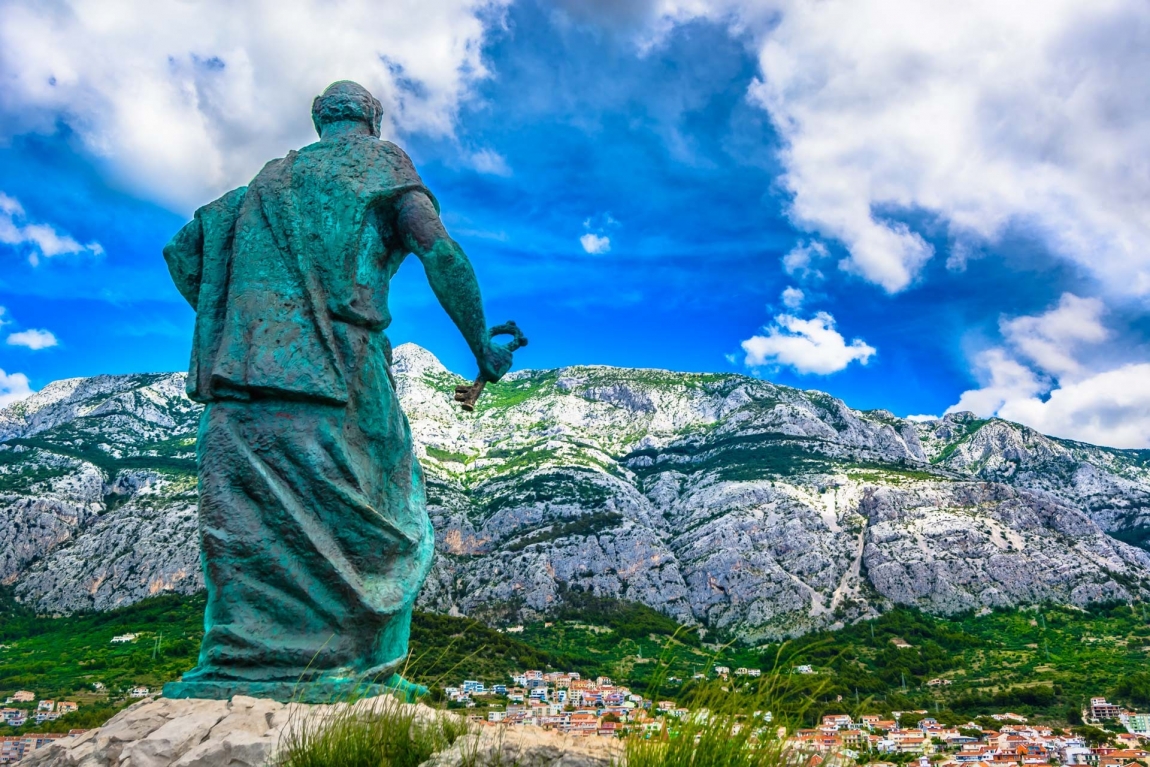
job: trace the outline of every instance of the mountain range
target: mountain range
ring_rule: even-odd
[[[793,389],[739,374],[702,374],[592,366],[516,372],[486,389],[475,413],[463,413],[451,399],[456,384],[465,383],[423,348],[398,346],[393,370],[426,476],[439,556],[419,601],[425,609],[474,615],[498,623],[548,615],[574,590],[645,603],[681,621],[751,642],[831,628],[905,604],[938,614],[1049,602],[1068,604],[1140,600],[1150,596],[1150,451],[1112,449],[1049,437],[1014,423],[959,413],[935,420],[910,421],[881,410],[859,411],[822,392]],[[106,376],[58,381],[0,412],[0,581],[44,614],[109,608],[168,591],[190,593],[202,588],[196,530],[195,438],[200,407],[184,396],[184,373]]]

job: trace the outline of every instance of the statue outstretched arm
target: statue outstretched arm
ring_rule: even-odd
[[[422,191],[407,192],[398,207],[398,226],[406,247],[420,259],[423,264],[431,287],[443,307],[461,332],[476,358],[482,378],[491,382],[498,381],[511,367],[511,353],[490,339],[479,288],[471,263],[462,249],[448,234],[430,198]]]

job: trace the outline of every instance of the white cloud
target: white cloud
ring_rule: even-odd
[[[610,251],[610,237],[603,235],[599,235],[589,232],[581,236],[579,240],[585,252],[589,254],[601,254]]]
[[[674,23],[700,17],[726,23],[755,46],[761,72],[749,95],[768,112],[782,141],[783,185],[793,196],[791,215],[797,224],[843,243],[850,254],[840,266],[894,292],[909,286],[933,251],[918,234],[884,215],[892,211],[923,211],[938,216],[960,249],[952,264],[959,268],[981,244],[996,242],[1012,224],[1036,234],[1054,252],[1099,278],[1114,295],[1150,297],[1150,99],[1143,97],[1150,89],[1150,18],[1144,0],[1051,0],[926,3],[915,0],[662,0],[652,11],[654,36]]]
[[[773,323],[765,328],[766,335],[757,335],[742,342],[742,347],[746,355],[744,361],[747,366],[756,367],[771,365],[788,366],[803,374],[811,373],[823,375],[841,371],[855,360],[865,365],[877,351],[860,339],[854,339],[848,344],[835,327],[835,319],[827,312],[820,312],[810,319],[803,319],[784,313],[775,317]]]
[[[68,254],[89,253],[93,255],[100,255],[105,251],[96,241],[83,246],[70,236],[61,233],[49,224],[28,222],[24,209],[17,199],[0,192],[0,243],[27,250],[29,261],[34,265],[38,264],[41,258]]]
[[[782,258],[783,267],[787,274],[802,280],[821,280],[824,276],[817,267],[818,263],[829,258],[829,252],[823,243],[816,241],[800,242]]]
[[[794,310],[799,308],[805,300],[805,294],[803,290],[793,286],[789,286],[781,292],[780,300],[788,308]]]
[[[18,0],[0,5],[0,106],[6,133],[52,132],[60,120],[68,125],[91,152],[101,157],[125,186],[185,211],[227,189],[247,182],[267,160],[315,139],[309,112],[311,99],[336,79],[355,79],[374,93],[386,108],[384,135],[415,131],[450,137],[458,110],[476,82],[489,74],[480,55],[489,24],[498,24],[506,0],[397,0],[385,3],[357,0],[333,3],[321,0],[230,2],[226,0],[157,3],[140,0],[64,0],[52,3]]]
[[[1041,315],[1021,317],[999,323],[1003,336],[1022,356],[1032,361],[1037,368],[1051,375],[1061,378],[1078,374],[1083,367],[1073,354],[1083,345],[1099,343],[1109,337],[1109,332],[1100,320],[1105,308],[1102,302],[1095,298],[1081,298],[1065,292],[1056,307]]]
[[[969,410],[983,417],[997,416],[1022,423],[1046,434],[1117,447],[1150,448],[1150,363],[1139,361],[1115,363],[1093,363],[1085,357],[1111,334],[1100,319],[1104,309],[1100,301],[1064,294],[1057,305],[1046,313],[1001,321],[1000,326],[1005,344],[982,351],[975,359],[975,370],[983,386],[964,392],[949,412]]]
[[[10,334],[7,338],[7,344],[14,346],[19,346],[34,350],[40,350],[58,345],[58,341],[52,332],[40,329],[30,329]]]
[[[939,420],[939,417],[935,415],[930,415],[920,414],[918,415],[907,415],[906,420],[913,422],[927,422]]]
[[[7,319],[6,320],[7,312],[6,307],[0,306],[0,328],[12,321]]]
[[[0,408],[4,408],[35,393],[30,387],[28,377],[21,373],[6,374],[4,370],[0,368]]]
[[[470,155],[469,163],[477,172],[485,174],[506,177],[512,175],[511,169],[503,156],[491,149],[483,149]]]

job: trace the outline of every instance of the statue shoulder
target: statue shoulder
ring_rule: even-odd
[[[237,210],[245,198],[248,187],[242,186],[228,192],[212,202],[205,205],[196,211],[196,218],[202,218],[205,214],[209,215],[230,214]]]

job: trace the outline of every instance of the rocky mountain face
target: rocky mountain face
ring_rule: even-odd
[[[1109,449],[1046,437],[1016,424],[959,414],[915,424],[883,411],[858,412],[826,394],[783,387],[745,376],[591,367],[519,372],[487,388],[475,414],[460,413],[450,396],[460,381],[425,350],[409,345],[396,349],[395,372],[428,478],[429,504],[440,554],[420,600],[425,608],[514,620],[548,612],[573,588],[646,603],[682,621],[726,630],[754,640],[844,623],[902,603],[939,613],[1050,601],[1076,604],[1150,596],[1150,452]],[[0,577],[24,600],[46,611],[104,609],[168,590],[190,592],[201,588],[196,538],[194,441],[199,408],[184,397],[182,373],[63,380],[0,413]]]

